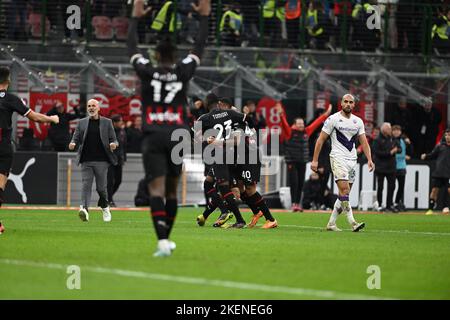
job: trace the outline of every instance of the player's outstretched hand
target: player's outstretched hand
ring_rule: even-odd
[[[110,150],[113,151],[117,148],[117,144],[115,143],[110,143]]]
[[[371,172],[375,169],[375,165],[372,161],[368,161],[368,166],[369,172]]]
[[[211,12],[211,0],[199,0],[197,6],[195,3],[191,3],[191,5],[194,11],[198,13],[199,15],[204,16],[209,16]]]
[[[69,150],[71,150],[71,151],[75,149],[76,144],[74,143],[70,143],[69,146]]]
[[[144,0],[134,0],[134,3],[132,13],[132,17],[136,18],[140,18],[148,14],[152,9],[152,7],[145,8],[145,5]]]
[[[59,123],[59,116],[57,115],[53,115],[49,117],[52,119],[52,123],[57,124]]]
[[[426,154],[424,154],[426,153],[422,154],[420,158],[422,159],[420,160],[425,160],[426,158]]]
[[[317,172],[318,170],[318,161],[312,161],[311,164],[311,169],[313,172]]]

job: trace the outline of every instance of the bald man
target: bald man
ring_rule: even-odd
[[[374,168],[371,156],[371,150],[366,138],[364,124],[362,119],[352,114],[356,101],[354,96],[350,94],[346,94],[342,97],[341,104],[342,110],[330,116],[325,122],[315,146],[313,158],[311,165],[312,171],[317,172],[318,168],[318,160],[320,152],[324,143],[330,136],[332,147],[330,154],[330,162],[336,184],[339,190],[339,195],[336,201],[330,218],[326,230],[331,231],[342,231],[336,226],[336,221],[339,214],[344,212],[351,227],[353,232],[357,232],[364,228],[365,224],[356,222],[353,216],[351,206],[349,202],[349,196],[352,185],[355,179],[355,168],[357,165],[357,154],[355,146],[356,141],[359,141],[368,160],[368,167],[371,172]]]
[[[87,110],[88,116],[79,121],[69,146],[69,150],[74,150],[78,145],[78,152],[76,160],[77,165],[81,164],[82,182],[82,204],[80,205],[79,214],[80,219],[85,222],[89,221],[89,208],[91,197],[91,192],[94,176],[96,183],[96,190],[99,195],[98,205],[102,210],[104,222],[111,222],[111,215],[108,201],[107,188],[107,173],[110,165],[117,165],[117,158],[113,151],[119,146],[111,120],[99,115],[100,108],[98,101],[94,99],[90,99],[87,104]]]

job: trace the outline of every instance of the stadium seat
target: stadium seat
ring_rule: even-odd
[[[112,25],[111,19],[105,16],[94,16],[92,19],[92,25],[94,28],[94,35],[97,40],[112,40],[114,35],[114,31]]]
[[[128,23],[128,18],[122,17],[114,17],[112,20],[112,25],[114,30],[115,38],[116,40],[120,41],[124,41],[127,39],[128,27],[129,21]]]
[[[42,35],[41,24],[42,15],[37,13],[31,13],[28,18],[28,24],[30,29],[30,33],[32,37],[37,38],[41,38]],[[47,35],[50,30],[50,22],[46,16],[45,18],[45,24],[46,24],[45,28]]]

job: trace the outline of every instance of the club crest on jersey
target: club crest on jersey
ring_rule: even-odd
[[[5,92],[1,92],[0,94],[0,98],[6,97],[5,96],[6,93]]]
[[[175,112],[173,107],[168,107],[164,110],[162,106],[154,107],[148,106],[146,112],[146,120],[147,124],[160,124],[164,123],[169,124],[183,124],[183,107],[177,107]]]

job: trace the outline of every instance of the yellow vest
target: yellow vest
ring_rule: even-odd
[[[318,36],[324,32],[323,28],[321,27],[315,31],[313,31],[313,29],[318,23],[317,14],[317,10],[309,10],[308,8],[307,15],[307,26],[308,32],[310,35],[315,37]]]
[[[160,10],[152,23],[151,28],[152,29],[156,31],[161,31],[165,24],[166,24],[167,14],[167,13],[169,9],[172,4],[172,1],[167,1]],[[170,18],[169,27],[169,32],[174,32],[175,30],[175,12],[173,12]],[[182,25],[181,24],[181,19],[177,19],[177,23],[176,26],[177,30],[180,30]]]
[[[285,6],[277,8],[275,7],[276,3],[276,0],[266,0],[266,1],[263,8],[263,17],[266,19],[274,18],[275,14],[277,18],[282,21],[285,20]]]
[[[432,39],[437,34],[440,39],[444,40],[448,40],[449,38],[447,34],[447,29],[450,28],[450,22],[445,15],[444,17],[443,15],[443,19],[448,23],[443,25],[439,27],[435,24],[432,29]]]
[[[236,31],[240,31],[242,27],[243,18],[242,15],[236,13],[233,11],[230,10],[226,11],[222,17],[219,28],[220,28],[220,32],[222,32],[225,26],[225,21],[228,16],[229,18],[229,25],[232,30]]]

